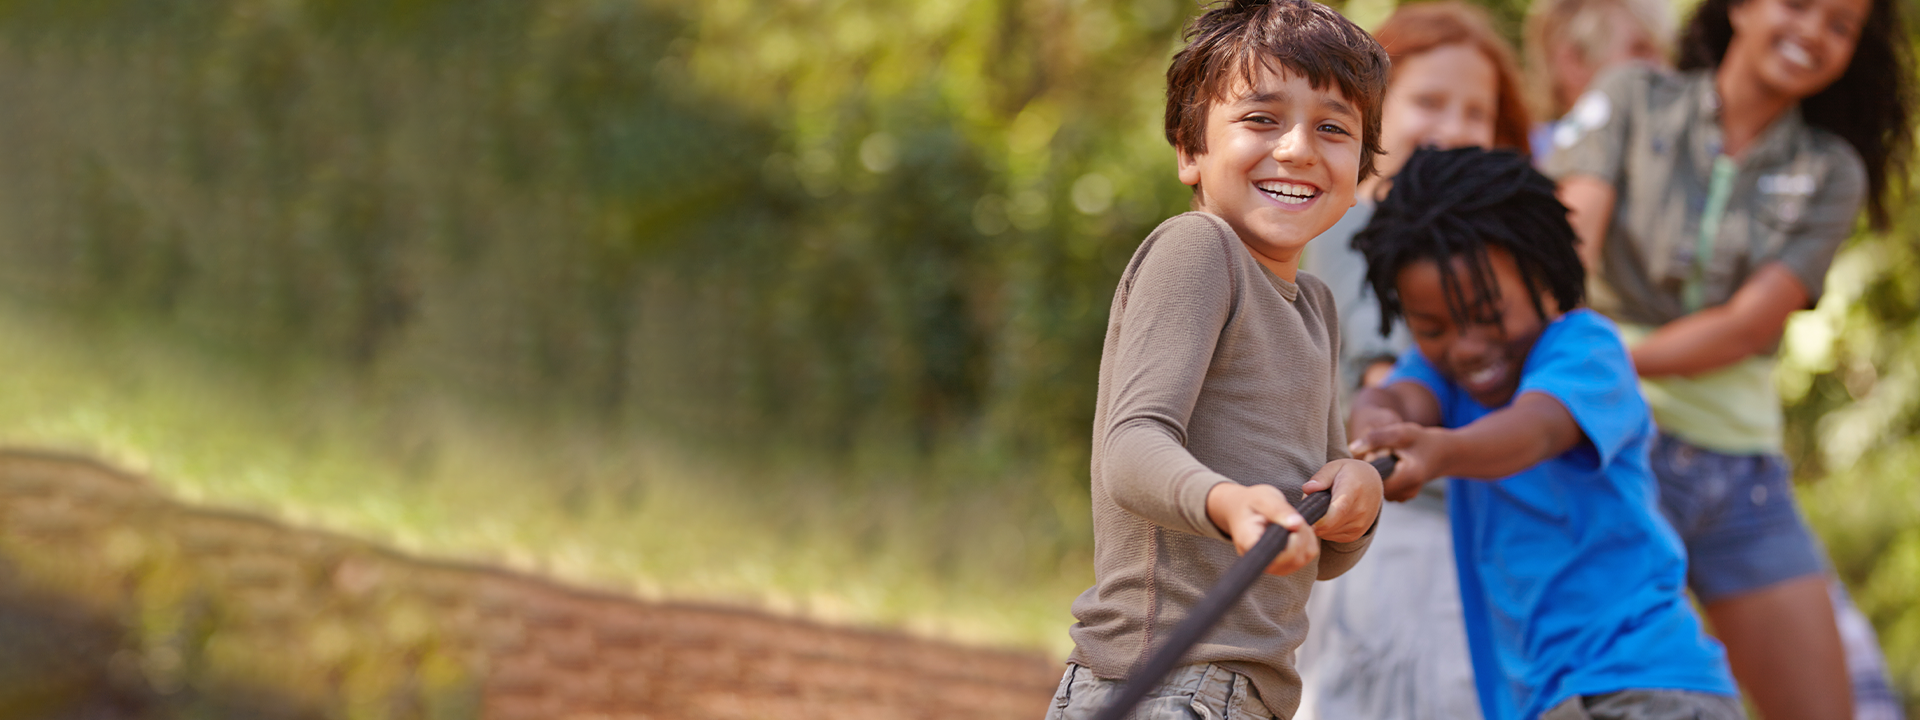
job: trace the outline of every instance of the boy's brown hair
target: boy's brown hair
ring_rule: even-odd
[[[1363,136],[1358,176],[1361,181],[1373,174],[1374,156],[1382,152],[1379,142],[1382,101],[1390,71],[1388,55],[1372,37],[1332,9],[1311,0],[1222,0],[1188,24],[1185,35],[1187,45],[1175,55],[1168,70],[1165,133],[1170,144],[1191,156],[1205,154],[1206,119],[1210,103],[1223,97],[1235,79],[1251,83],[1260,69],[1273,66],[1302,75],[1317,90],[1333,84],[1361,114]]]

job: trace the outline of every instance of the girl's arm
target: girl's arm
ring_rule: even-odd
[[[1808,306],[1810,297],[1807,287],[1783,262],[1771,262],[1757,269],[1725,304],[1705,308],[1664,325],[1630,349],[1637,373],[1642,377],[1691,376],[1718,370],[1770,350],[1777,344],[1789,315]],[[1588,175],[1573,175],[1559,185],[1560,200],[1569,207],[1569,220],[1580,239],[1579,253],[1590,273],[1595,271],[1617,197],[1615,187]]]
[[[1628,174],[1626,163],[1635,126],[1645,112],[1645,96],[1660,73],[1651,67],[1627,63],[1599,75],[1555,130],[1572,134],[1570,143],[1555,142],[1557,148],[1549,159],[1549,173],[1559,184],[1558,197],[1569,210],[1568,219],[1580,241],[1577,251],[1590,275],[1599,271],[1601,251],[1618,199],[1617,183]]]
[[[1357,456],[1390,450],[1399,457],[1394,474],[1385,480],[1385,497],[1390,500],[1406,500],[1416,495],[1421,485],[1443,476],[1490,480],[1505,478],[1569,450],[1585,437],[1572,415],[1560,401],[1545,393],[1531,391],[1520,394],[1511,404],[1461,428],[1451,430],[1415,422],[1378,425],[1355,440],[1354,451]],[[1394,387],[1408,386],[1414,383],[1398,383]]]
[[[1702,309],[1663,325],[1630,350],[1638,374],[1644,377],[1697,375],[1727,367],[1754,355],[1768,352],[1780,338],[1790,314],[1807,306],[1809,297],[1806,287],[1783,263],[1775,262],[1762,266],[1748,278],[1725,304]]]

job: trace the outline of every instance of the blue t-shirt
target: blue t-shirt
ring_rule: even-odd
[[[1534,718],[1568,698],[1631,689],[1675,689],[1736,695],[1721,644],[1706,635],[1684,594],[1685,558],[1682,543],[1657,509],[1657,490],[1649,465],[1649,446],[1656,432],[1626,350],[1610,321],[1584,308],[1566,314],[1545,327],[1525,362],[1517,394],[1540,391],[1558,400],[1574,418],[1586,438],[1567,452],[1496,482],[1451,478],[1448,496],[1463,607],[1478,693],[1487,719]],[[1459,428],[1491,413],[1438,373],[1419,352],[1404,353],[1390,381],[1411,380],[1428,387],[1439,401],[1444,427]]]

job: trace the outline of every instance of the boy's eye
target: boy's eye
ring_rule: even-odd
[[[1478,326],[1504,331],[1504,318],[1498,314],[1482,315],[1471,319],[1471,323]]]
[[[1351,135],[1351,133],[1343,127],[1339,125],[1331,123],[1322,123],[1319,127],[1320,131],[1344,135]]]

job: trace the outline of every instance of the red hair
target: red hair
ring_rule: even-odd
[[[1456,0],[1401,5],[1373,34],[1390,56],[1394,75],[1405,60],[1444,46],[1466,45],[1478,51],[1493,64],[1497,77],[1494,146],[1527,151],[1530,117],[1524,100],[1520,74],[1513,49],[1495,31],[1485,10]]]

